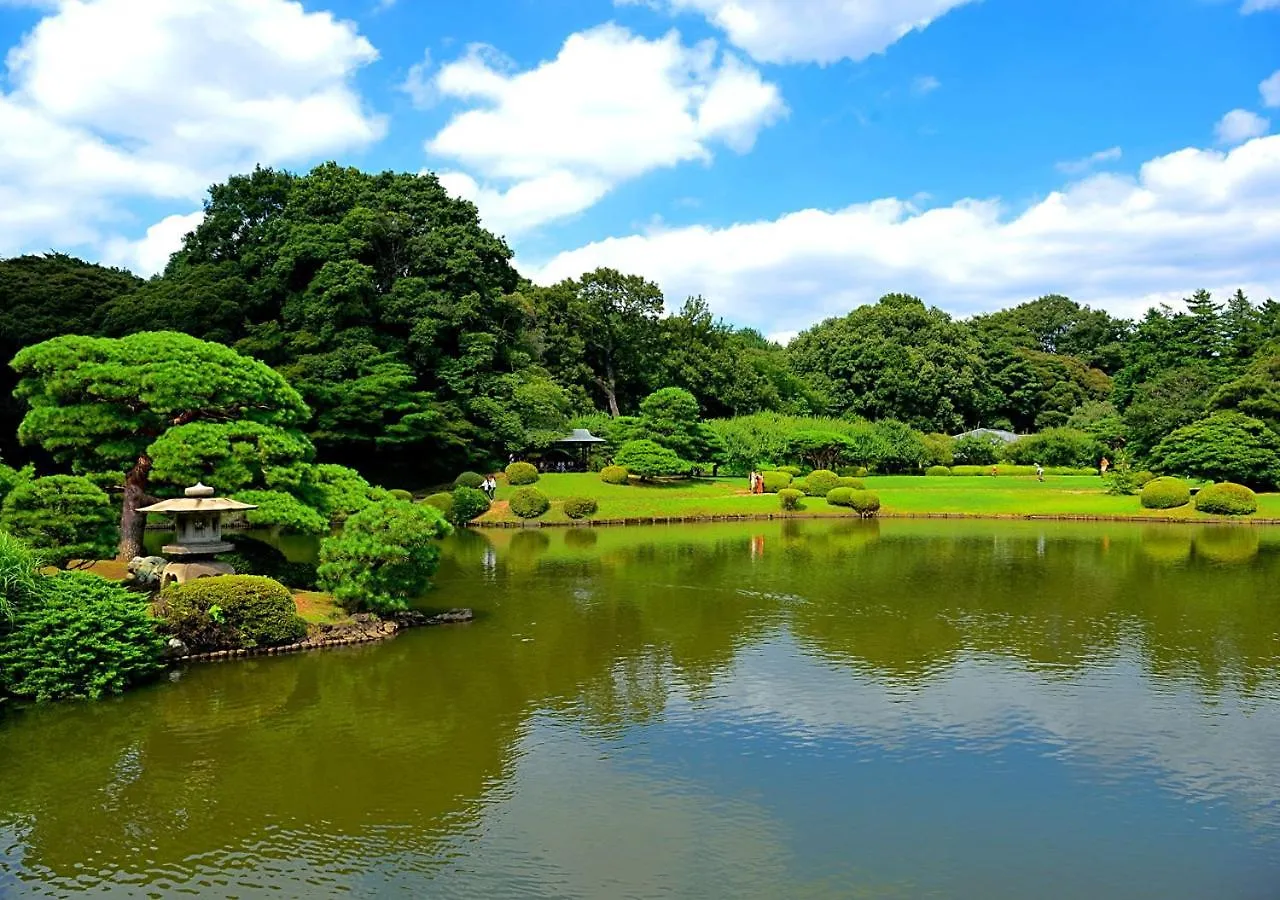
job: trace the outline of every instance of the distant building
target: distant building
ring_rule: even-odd
[[[954,439],[973,437],[993,438],[1005,443],[1010,443],[1018,439],[1019,435],[1009,431],[996,429],[983,428],[979,428],[954,436]]]

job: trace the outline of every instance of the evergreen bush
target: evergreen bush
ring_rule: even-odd
[[[491,504],[486,494],[480,490],[463,486],[455,488],[450,498],[449,510],[445,513],[447,519],[454,524],[465,524],[470,522],[489,511]]]
[[[0,526],[39,553],[47,564],[64,567],[72,560],[91,561],[114,557],[119,535],[119,513],[112,505],[107,494],[86,477],[59,475],[20,481],[4,499],[3,510],[0,514]]]
[[[387,492],[392,498],[406,502],[412,502],[413,496],[411,492],[401,489],[391,489]]]
[[[807,496],[809,493],[807,480],[803,477],[798,479],[794,479],[789,486],[790,489],[797,490]]]
[[[793,482],[793,475],[787,472],[780,470],[774,471],[767,471],[760,473],[764,481],[764,493],[776,493],[781,490],[786,488]]]
[[[806,485],[807,493],[812,496],[825,497],[828,491],[839,486],[839,477],[834,471],[819,469],[810,473],[806,478]]]
[[[418,502],[425,504],[430,505],[441,511],[441,512],[448,519],[452,510],[453,502],[453,496],[452,492],[438,492],[430,495]]]
[[[454,488],[462,486],[477,489],[481,487],[484,481],[484,477],[478,473],[470,471],[464,471],[454,480]]]
[[[172,584],[161,591],[155,603],[154,610],[164,632],[180,639],[194,652],[278,646],[295,642],[306,636],[306,624],[298,614],[292,591],[271,578],[252,575],[231,575],[197,579],[183,584]]]
[[[510,509],[513,514],[524,519],[535,519],[546,513],[550,506],[550,501],[544,493],[536,488],[530,487],[522,487],[515,491],[510,499]]]
[[[601,470],[601,479],[604,483],[616,485],[626,485],[629,481],[629,473],[625,467],[614,465],[610,465]]]
[[[1258,508],[1257,496],[1254,491],[1245,486],[1229,482],[1221,482],[1203,487],[1196,495],[1195,504],[1197,510],[1208,514],[1232,516],[1245,516],[1254,514]]]
[[[787,466],[780,466],[776,467],[776,471],[787,473],[793,477],[791,478],[798,478],[804,473],[800,466],[789,465]]]
[[[933,466],[930,466],[926,471],[926,476],[932,476],[936,477],[953,475],[951,469],[946,466],[940,465]]]
[[[1163,477],[1152,480],[1144,487],[1140,496],[1141,505],[1145,508],[1152,509],[1169,509],[1182,507],[1190,503],[1190,493],[1187,484],[1180,479],[1169,477]]]
[[[513,462],[506,467],[505,471],[509,484],[513,486],[524,486],[536,483],[539,479],[539,473],[535,466],[527,462]]]
[[[598,504],[595,499],[583,497],[572,497],[564,500],[562,505],[566,516],[571,519],[578,520],[590,517],[598,511]]]
[[[846,488],[853,490],[865,490],[865,483],[859,478],[841,476],[838,480],[837,487]]]
[[[876,516],[881,507],[881,503],[877,494],[869,491],[853,491],[851,497],[849,505],[856,512],[864,518],[868,518]]]
[[[827,492],[826,501],[829,505],[836,506],[847,507],[851,506],[852,496],[854,492],[852,488],[846,487],[836,487]]]
[[[848,466],[837,469],[838,476],[845,477],[864,478],[869,475],[869,471],[866,467],[860,466]]]
[[[802,509],[802,500],[804,495],[799,491],[789,488],[783,488],[777,492],[779,500],[780,508],[785,511],[794,511]]]

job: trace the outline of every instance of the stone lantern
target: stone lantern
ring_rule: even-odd
[[[222,518],[225,513],[257,509],[255,505],[247,504],[227,498],[214,497],[214,488],[198,484],[185,490],[183,498],[167,500],[139,509],[143,513],[164,513],[174,516],[176,524],[176,536],[174,542],[163,546],[160,552],[171,561],[165,567],[161,586],[214,576],[236,574],[230,564],[215,560],[216,555],[234,551],[235,545],[222,540]]]

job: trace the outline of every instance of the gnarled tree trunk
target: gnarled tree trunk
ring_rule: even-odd
[[[137,556],[142,556],[146,521],[146,515],[137,511],[141,507],[147,505],[149,499],[148,492],[149,475],[152,467],[152,459],[145,453],[140,456],[125,478],[120,528],[120,538],[117,559],[126,562]]]

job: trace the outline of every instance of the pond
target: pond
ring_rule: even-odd
[[[430,607],[474,606],[472,625],[414,631],[382,644],[187,668],[158,684],[114,701],[31,710],[0,721],[0,896],[353,896],[625,898],[660,897],[1269,898],[1280,884],[1280,530],[1251,527],[843,520],[640,528],[519,530],[461,534],[449,539]]]

